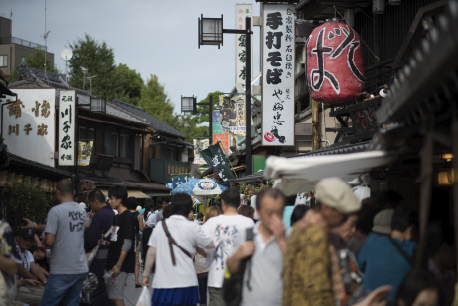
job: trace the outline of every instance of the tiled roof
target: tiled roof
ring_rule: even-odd
[[[369,145],[370,141],[366,141],[368,142],[363,142],[354,144],[344,143],[339,143],[326,147],[301,155],[299,156],[321,156],[326,155],[345,154],[361,152],[366,151]]]
[[[142,109],[127,103],[117,100],[113,100],[112,103],[133,114],[138,117],[145,119],[147,123],[148,123],[155,129],[162,132],[181,138],[186,138],[186,136],[172,127],[156,118],[148,113]]]
[[[134,115],[111,103],[106,103],[106,114],[120,118],[126,120],[134,122],[144,123],[148,123],[145,120]]]

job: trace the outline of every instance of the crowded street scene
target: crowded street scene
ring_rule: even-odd
[[[458,0],[248,0],[154,1],[142,0],[120,1],[0,0],[0,306],[458,306],[458,87]]]

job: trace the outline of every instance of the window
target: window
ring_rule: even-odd
[[[174,148],[165,147],[161,147],[161,159],[164,159],[176,161],[176,149]]]
[[[118,133],[114,132],[112,132],[111,135],[111,155],[116,156],[118,156]]]
[[[0,67],[8,67],[8,55],[0,55]]]
[[[87,128],[85,127],[80,127],[79,130],[79,139],[83,140],[87,140]]]
[[[21,62],[25,64],[26,60],[26,59],[23,55],[21,58]]]
[[[123,157],[131,157],[131,152],[130,139],[129,135],[125,134],[121,134],[120,141],[120,156]]]

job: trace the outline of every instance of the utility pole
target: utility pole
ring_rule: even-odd
[[[245,100],[246,108],[246,162],[246,175],[252,175],[252,161],[251,150],[252,146],[251,137],[251,78],[252,80],[251,71],[251,18],[247,16],[246,21],[246,68],[245,66],[246,72],[245,84],[246,102]]]

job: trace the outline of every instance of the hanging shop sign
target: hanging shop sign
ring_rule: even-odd
[[[59,106],[59,133],[58,137],[59,159],[59,166],[75,166],[75,146],[77,143],[75,138],[76,112],[76,95],[75,90],[61,90],[59,96],[60,101]]]
[[[262,16],[263,19],[262,24],[262,73],[263,77],[262,88],[263,97],[262,110],[262,145],[267,146],[294,146],[295,142],[294,123],[294,88],[295,70],[294,66],[295,52],[295,25],[294,16],[292,12],[293,5],[279,4],[265,4]]]
[[[228,134],[236,136],[246,136],[246,124],[245,101],[245,96],[241,95],[230,98],[220,94],[219,98],[220,108],[220,116],[222,132]]]
[[[236,48],[235,52],[236,58],[236,64],[235,83],[241,83],[243,87],[245,87],[246,73],[246,34],[235,34],[236,43]],[[252,18],[252,4],[236,4],[236,15],[235,13],[236,21],[236,30],[245,30],[246,24],[246,18],[248,17]],[[252,57],[252,48],[249,55]],[[253,63],[253,61],[250,62]]]
[[[202,157],[200,153],[203,150],[209,147],[209,140],[207,139],[202,140],[194,139],[193,138],[194,150],[194,164],[204,164],[206,163],[204,159]]]
[[[229,151],[230,151],[229,147],[230,143],[229,144],[230,135],[226,134],[213,134],[213,143],[219,143],[226,155],[229,155]]]
[[[93,148],[93,140],[80,140],[78,143],[79,147],[78,148],[78,166],[89,166],[92,154]]]
[[[220,178],[226,186],[230,186],[230,180],[234,180],[235,178],[231,170],[231,166],[225,154],[221,148],[220,144],[215,144],[210,146],[206,149],[201,151],[201,155],[205,160],[209,166],[215,170],[218,174]]]
[[[330,105],[343,103],[354,99],[357,94],[361,93],[364,89],[365,75],[361,49],[361,41],[359,36],[353,29],[340,20],[336,19],[332,19],[319,27],[315,28],[307,41],[306,53],[308,87],[310,88],[311,95],[314,100]]]
[[[22,157],[48,166],[55,167],[54,151],[55,147],[55,104],[56,88],[48,88],[38,89],[11,89],[11,91],[17,94],[17,97],[8,96],[4,99],[0,99],[2,103],[2,137],[10,152]]]

